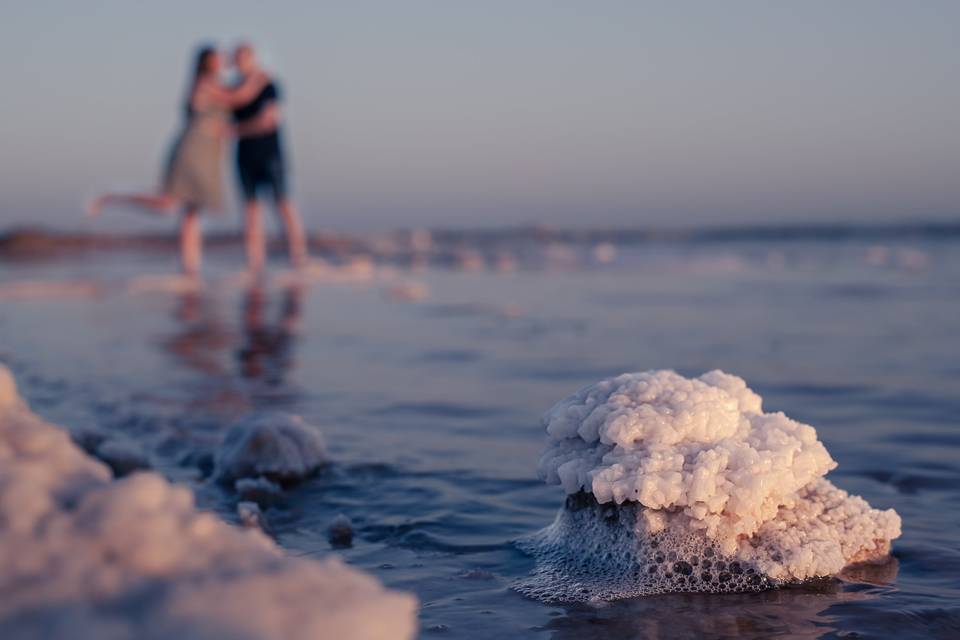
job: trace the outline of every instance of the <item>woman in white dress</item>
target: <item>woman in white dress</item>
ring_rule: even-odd
[[[198,214],[203,210],[221,211],[223,207],[223,171],[226,143],[231,133],[231,110],[249,101],[264,87],[268,80],[265,74],[246,76],[242,84],[232,88],[225,86],[220,78],[224,60],[214,47],[204,46],[199,49],[185,105],[186,120],[181,133],[177,136],[166,165],[160,190],[154,193],[104,194],[92,201],[88,208],[91,215],[97,215],[107,206],[133,206],[149,213],[165,215],[181,210],[179,239],[181,262],[184,273],[194,275],[198,273],[202,262],[202,241]]]

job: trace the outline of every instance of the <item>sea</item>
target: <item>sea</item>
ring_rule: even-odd
[[[419,597],[422,638],[960,638],[960,234],[908,228],[892,233],[796,232],[656,237],[624,233],[414,234],[408,252],[382,241],[324,256],[329,266],[301,275],[288,271],[280,254],[264,279],[246,278],[236,246],[209,251],[202,284],[175,277],[176,257],[168,251],[116,247],[38,257],[0,255],[0,360],[10,367],[33,410],[82,439],[92,431],[123,441],[142,452],[148,466],[193,489],[199,506],[239,526],[236,490],[215,480],[209,470],[229,426],[253,412],[295,413],[322,430],[332,462],[264,508],[265,531],[295,556],[338,555],[392,587]],[[534,566],[513,542],[549,524],[564,501],[563,491],[538,479],[535,467],[545,440],[541,417],[554,403],[586,385],[619,373],[670,368],[690,377],[716,368],[742,377],[764,400],[764,407],[812,425],[839,466],[829,477],[840,487],[901,515],[904,529],[889,562],[834,578],[759,593],[662,595],[608,603],[546,604],[526,598],[510,588]],[[353,542],[331,541],[329,526],[341,513],[353,524]]]

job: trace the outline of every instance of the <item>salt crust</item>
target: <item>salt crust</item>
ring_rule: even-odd
[[[226,435],[216,460],[216,473],[219,478],[226,481],[247,478],[265,477],[273,480],[288,481],[301,479],[319,469],[327,460],[326,448],[321,431],[298,416],[276,412],[249,415],[234,425]]]
[[[900,535],[900,518],[893,510],[881,511],[835,487],[822,476],[837,466],[816,436],[814,428],[777,413],[763,413],[761,399],[739,378],[716,370],[691,380],[667,370],[620,375],[587,387],[558,403],[543,418],[549,439],[538,469],[546,482],[561,485],[568,494],[601,510],[589,516],[571,514],[569,502],[552,526],[520,544],[539,559],[536,574],[521,590],[546,600],[575,596],[568,584],[590,584],[587,597],[612,597],[687,590],[706,591],[739,590],[835,574],[850,563],[877,559],[888,554],[891,541]],[[654,565],[649,545],[652,540],[688,565],[708,551],[755,573],[760,581],[753,584],[713,576],[713,582],[684,573],[679,583],[672,567],[623,582],[623,576]],[[609,518],[616,512],[617,527],[592,532],[600,541],[583,540],[595,517]],[[599,554],[599,564],[581,560]],[[602,587],[604,581],[621,585],[612,589]]]
[[[397,639],[415,636],[417,601],[412,595],[386,590],[376,580],[331,557],[321,561],[287,556],[259,531],[234,528],[195,508],[191,490],[172,484],[156,473],[138,473],[115,482],[106,466],[81,451],[62,430],[33,415],[19,397],[11,373],[0,364],[0,637],[89,638],[276,638]]]

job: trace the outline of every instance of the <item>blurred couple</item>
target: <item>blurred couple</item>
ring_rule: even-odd
[[[224,205],[223,168],[228,139],[236,137],[236,170],[245,206],[245,243],[248,267],[254,275],[262,271],[266,256],[266,241],[259,197],[263,190],[268,190],[285,229],[290,260],[297,269],[306,266],[309,258],[305,233],[297,208],[288,195],[285,165],[281,141],[280,93],[275,82],[260,65],[253,47],[246,43],[238,45],[231,56],[239,80],[230,86],[223,81],[224,56],[212,46],[204,46],[198,50],[185,101],[185,123],[173,146],[163,175],[162,186],[157,193],[105,194],[93,200],[87,209],[91,215],[97,215],[107,206],[132,206],[150,213],[166,215],[181,211],[179,238],[181,264],[185,275],[199,274],[202,260],[202,235],[199,217],[201,210],[221,211]]]

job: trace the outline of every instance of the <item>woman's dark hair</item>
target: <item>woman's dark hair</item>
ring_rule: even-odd
[[[207,44],[203,44],[198,47],[194,58],[193,72],[189,86],[185,103],[185,112],[188,117],[193,114],[193,109],[191,105],[191,98],[198,82],[208,71],[211,59],[216,54],[217,50],[214,46]]]

